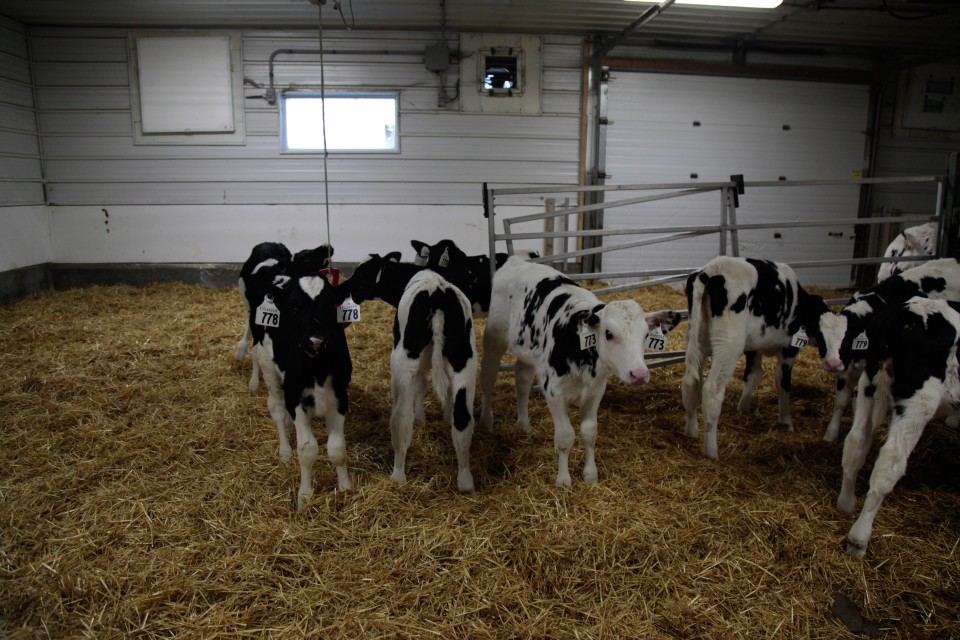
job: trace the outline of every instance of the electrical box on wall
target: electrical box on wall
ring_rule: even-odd
[[[466,55],[461,59],[460,96],[461,112],[510,113],[538,115],[542,112],[541,103],[542,45],[539,37],[504,34],[462,34],[461,39],[461,50]]]
[[[960,64],[929,64],[919,66],[902,72],[900,76],[896,109],[895,132],[898,137],[919,137],[923,138],[936,137],[941,139],[960,140]]]

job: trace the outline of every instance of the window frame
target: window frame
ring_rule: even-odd
[[[360,154],[364,155],[375,154],[395,155],[401,153],[400,132],[400,95],[398,91],[339,91],[322,93],[318,91],[286,91],[281,93],[278,108],[280,120],[279,141],[281,154],[301,155],[320,154]],[[353,99],[361,98],[382,99],[389,99],[394,100],[395,144],[393,149],[367,149],[363,148],[337,149],[331,148],[326,151],[322,148],[300,149],[292,149],[287,147],[287,125],[286,104],[288,99],[302,99],[307,98],[322,99],[326,101],[348,98]],[[332,124],[328,119],[326,124],[328,131]]]

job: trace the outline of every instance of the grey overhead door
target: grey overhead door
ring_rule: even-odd
[[[745,181],[847,179],[859,176],[864,150],[869,90],[864,86],[813,82],[627,72],[613,72],[609,83],[606,168],[609,184],[635,184],[726,181],[733,174],[743,174]],[[856,218],[860,191],[856,186],[752,188],[741,196],[737,214],[739,223]],[[790,262],[851,258],[853,249],[853,226],[845,225],[740,232],[740,255]],[[721,205],[718,192],[605,210],[604,227],[610,229],[718,223]],[[617,251],[603,255],[603,270],[608,273],[641,269],[696,267],[719,254],[719,236],[713,235]],[[798,268],[800,282],[829,286],[843,286],[849,284],[849,267]],[[641,239],[638,235],[607,238],[607,244]]]

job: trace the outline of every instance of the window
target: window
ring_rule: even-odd
[[[328,152],[399,152],[398,119],[398,95],[391,93],[344,93],[328,94],[322,99],[319,93],[284,93],[281,100],[281,139],[283,151],[290,152],[313,153],[323,151],[323,112],[326,105],[326,140]]]

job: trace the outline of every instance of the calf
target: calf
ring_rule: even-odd
[[[858,557],[864,556],[874,520],[882,502],[905,472],[907,461],[928,422],[937,415],[957,416],[960,411],[960,377],[958,373],[957,348],[960,337],[960,304],[921,297],[914,297],[877,315],[866,329],[872,355],[862,378],[854,423],[844,442],[842,486],[837,501],[838,508],[849,516],[854,513],[856,479],[872,443],[876,419],[868,420],[868,411],[861,411],[862,404],[875,395],[881,367],[877,363],[886,362],[892,372],[891,396],[894,410],[885,441],[879,452],[870,477],[869,488],[859,516],[848,533],[847,551]]]
[[[406,454],[412,440],[414,415],[423,422],[423,401],[427,386],[427,372],[432,368],[433,386],[444,410],[444,419],[451,421],[451,432],[458,463],[457,483],[461,493],[474,491],[474,483],[469,464],[469,452],[474,428],[473,409],[477,371],[476,342],[469,301],[462,292],[439,275],[428,269],[413,275],[400,298],[394,324],[394,345],[391,355],[391,384],[393,403],[390,423],[394,456],[393,480],[401,484],[406,481],[405,466]]]
[[[833,316],[821,297],[807,293],[799,284],[792,269],[786,264],[760,260],[718,257],[688,277],[686,286],[689,314],[685,371],[681,387],[683,403],[686,410],[686,434],[695,438],[698,434],[697,411],[702,395],[704,434],[703,453],[707,458],[718,459],[716,432],[725,391],[741,353],[747,354],[743,390],[738,406],[739,411],[748,411],[753,392],[762,374],[762,355],[777,355],[779,365],[776,371],[780,423],[793,430],[789,402],[792,366],[801,346],[807,341],[820,343],[820,323]],[[709,355],[713,359],[706,380],[702,380],[705,361]]]
[[[349,292],[355,302],[360,303],[373,299],[379,299],[397,308],[401,298],[411,279],[426,268],[425,267],[399,261],[400,252],[391,252],[384,256],[377,254],[371,254],[357,266],[353,273],[341,287],[345,292]]]
[[[264,327],[256,323],[255,310],[263,301],[266,295],[271,292],[276,276],[315,273],[328,264],[334,252],[332,245],[325,244],[313,249],[301,250],[294,256],[284,244],[275,242],[264,242],[255,246],[248,258],[242,266],[238,281],[238,288],[245,307],[244,331],[235,351],[235,360],[242,361],[246,353],[249,339],[252,335],[254,346],[263,342]],[[249,386],[251,390],[257,390],[260,377],[257,358],[252,358],[253,363]]]
[[[484,317],[489,310],[491,296],[490,259],[485,255],[468,256],[451,240],[445,238],[432,246],[417,240],[411,240],[411,244],[416,252],[415,264],[422,265],[439,273],[459,288],[471,301],[474,317]],[[496,253],[495,258],[497,270],[505,263],[508,257],[507,253]],[[534,252],[526,252],[523,254],[534,258],[539,255]]]
[[[293,278],[281,274],[275,280],[269,314],[275,315],[274,321],[267,326],[261,342],[255,345],[252,356],[258,363],[268,390],[268,409],[277,427],[281,461],[288,461],[292,452],[287,436],[286,426],[291,423],[295,426],[301,480],[297,498],[297,507],[300,511],[312,494],[312,469],[318,454],[318,445],[310,424],[311,418],[318,415],[323,416],[328,436],[326,453],[336,469],[339,489],[350,489],[351,485],[346,466],[346,448],[344,436],[344,422],[348,404],[347,392],[352,373],[352,365],[343,326],[337,320],[335,307],[345,299],[323,276],[318,274]]]
[[[636,301],[618,301],[604,304],[595,295],[548,266],[530,263],[515,256],[506,260],[493,279],[490,311],[483,337],[484,356],[481,364],[482,422],[488,429],[493,427],[491,400],[502,354],[509,348],[517,358],[515,371],[518,424],[523,431],[529,433],[528,403],[534,375],[539,379],[554,423],[554,443],[559,455],[557,486],[572,484],[567,460],[576,435],[566,410],[571,402],[579,403],[581,419],[580,431],[586,453],[583,475],[585,482],[596,482],[598,477],[595,461],[595,443],[598,429],[597,410],[610,376],[615,374],[628,384],[646,383],[651,376],[644,360],[644,345],[649,328],[659,325],[665,334],[680,320],[677,312],[665,311],[645,315]]]
[[[875,316],[884,310],[900,304],[917,295],[939,299],[960,300],[960,265],[954,257],[930,261],[890,277],[866,293],[856,294],[838,316],[823,327],[823,349],[821,353],[825,370],[838,375],[833,413],[823,437],[826,441],[834,441],[838,437],[843,413],[852,393],[853,386],[867,364],[869,342],[864,332]]]
[[[884,253],[884,257],[934,256],[936,249],[938,225],[934,222],[906,228],[889,244]],[[880,282],[892,276],[919,265],[923,261],[909,261],[902,263],[897,261],[881,263],[876,280]]]

